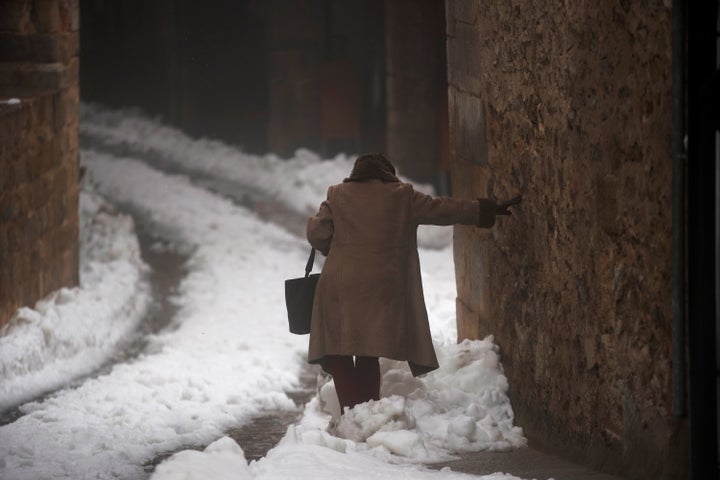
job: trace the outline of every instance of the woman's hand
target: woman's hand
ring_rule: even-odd
[[[510,216],[512,213],[507,209],[512,206],[519,205],[522,199],[522,195],[518,195],[509,200],[500,202],[496,201],[496,215],[503,215]]]

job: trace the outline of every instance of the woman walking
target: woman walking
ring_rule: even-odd
[[[416,237],[417,226],[422,224],[443,225],[464,224],[487,228],[494,225],[496,215],[511,215],[507,207],[520,204],[520,197],[499,203],[489,199],[465,200],[443,197],[432,197],[415,191],[411,184],[403,183],[397,178],[394,166],[382,154],[366,154],[357,158],[350,176],[340,184],[331,186],[317,213],[308,220],[307,237],[312,246],[327,257],[316,291],[312,316],[308,362],[321,365],[333,378],[342,411],[359,403],[379,399],[380,382],[379,357],[407,361],[413,375],[418,376],[439,368],[432,342],[422,288]]]

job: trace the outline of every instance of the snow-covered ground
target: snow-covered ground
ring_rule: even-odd
[[[0,332],[0,411],[16,405],[64,385],[76,378],[91,372],[117,352],[133,335],[139,322],[145,313],[150,300],[148,284],[145,278],[146,267],[142,260],[132,219],[126,215],[119,214],[93,190],[92,186],[84,181],[80,194],[80,287],[71,289],[63,288],[32,306],[21,308]]]
[[[157,467],[154,479],[204,478],[468,478],[451,471],[427,471],[418,463],[448,459],[454,452],[516,448],[525,444],[521,429],[514,426],[507,385],[492,338],[455,345],[455,283],[449,229],[428,231],[426,243],[445,248],[420,251],[427,303],[441,368],[422,379],[414,379],[402,363],[383,361],[382,400],[359,406],[340,420],[332,382],[323,385],[318,396],[306,406],[301,422],[289,429],[283,441],[264,458],[248,465],[239,446],[223,434],[264,410],[295,408],[285,392],[296,386],[307,346],[307,337],[288,334],[282,287],[284,279],[301,275],[308,251],[306,241],[190,181],[188,177],[163,173],[136,158],[95,150],[83,150],[81,160],[100,191],[114,202],[131,207],[149,220],[157,234],[188,255],[187,272],[175,300],[179,309],[170,327],[151,337],[148,351],[133,361],[116,365],[109,374],[87,381],[75,389],[60,391],[44,402],[23,404],[24,417],[0,429],[0,478],[19,479],[62,478],[143,478],[143,464],[160,454],[191,446],[211,445],[203,452],[182,451]],[[259,189],[304,214],[319,206],[328,185],[341,181],[349,173],[352,161],[344,156],[325,161],[306,151],[289,160],[249,155],[217,142],[194,139],[145,117],[84,106],[82,130],[88,135],[99,135],[127,145],[130,151],[146,151],[182,168]],[[102,317],[80,301],[81,293],[65,294],[61,303],[94,323],[81,322],[69,333],[63,323],[48,323],[44,336],[64,335],[81,338],[107,331],[102,337],[114,337],[123,312],[134,326],[139,308]],[[31,336],[9,328],[0,340],[22,347]],[[115,258],[137,261],[137,244],[115,248]],[[117,293],[111,289],[94,292],[100,305],[110,306]],[[13,367],[19,380],[8,390],[22,392],[23,360]],[[139,279],[128,274],[121,277],[147,295]],[[81,363],[94,369],[100,361],[88,356]],[[32,360],[43,367],[54,362]],[[493,479],[514,477],[494,474]]]

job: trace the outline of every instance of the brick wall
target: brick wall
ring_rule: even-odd
[[[551,449],[632,479],[687,478],[688,453],[685,426],[671,415],[671,157],[670,153],[671,11],[664,1],[550,2],[534,0],[524,2],[448,0],[446,4],[448,46],[449,104],[453,191],[461,197],[525,195],[521,209],[488,232],[457,226],[455,248],[458,277],[458,320],[460,337],[478,338],[493,333],[502,351],[517,420],[534,446]]]
[[[78,6],[76,1],[7,0],[0,4],[0,325],[9,321],[17,307],[29,305],[62,286],[74,286],[78,281],[78,28]],[[11,105],[4,101],[10,98],[20,98],[20,103]]]

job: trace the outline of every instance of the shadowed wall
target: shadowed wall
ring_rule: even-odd
[[[502,350],[518,425],[523,427],[532,444],[551,448],[597,467],[638,479],[685,478],[688,472],[688,443],[671,412],[671,144],[671,9],[661,1],[633,2],[566,3],[531,1],[518,3],[447,0],[446,5],[448,48],[449,104],[453,191],[461,197],[492,196],[504,199],[522,192],[524,202],[511,218],[501,219],[491,232],[457,227],[455,252],[458,275],[458,317],[460,337],[478,338],[493,333]]]

